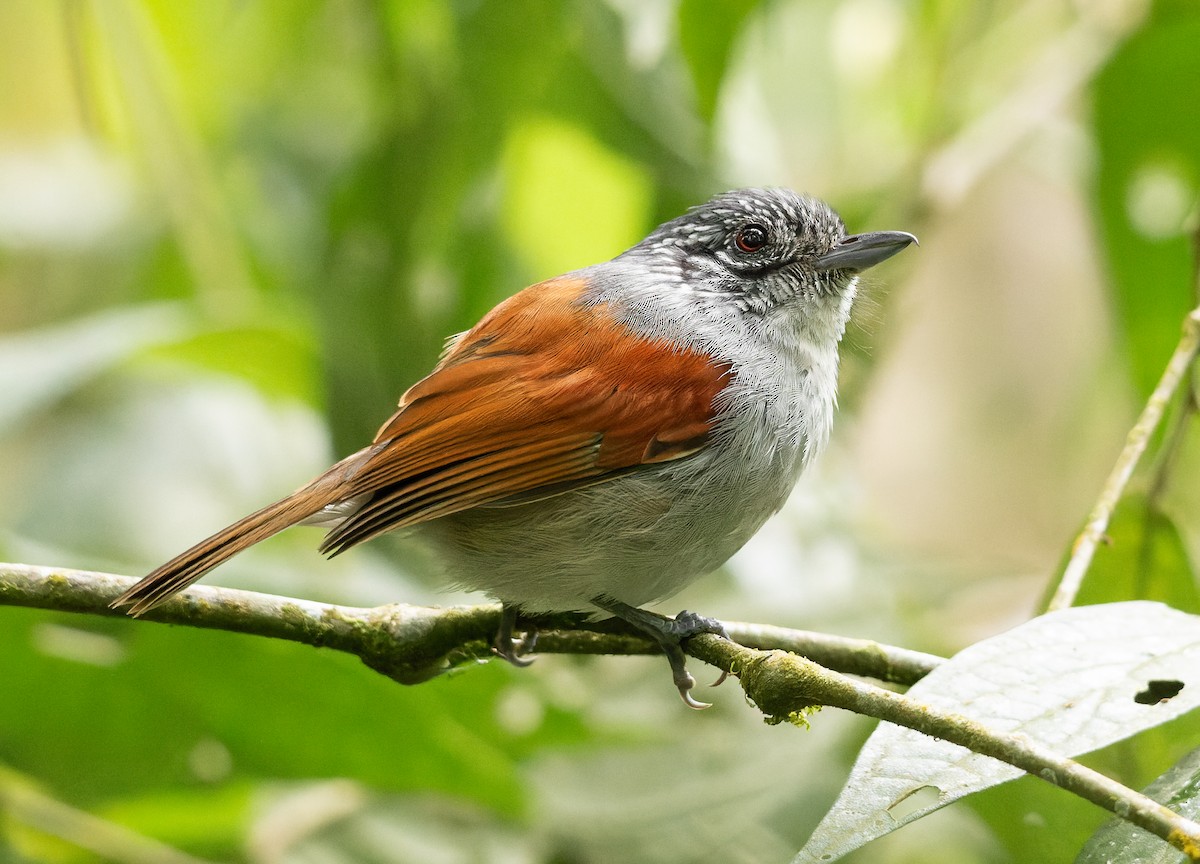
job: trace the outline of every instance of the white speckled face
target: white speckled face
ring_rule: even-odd
[[[852,275],[843,271],[820,271],[813,266],[817,258],[830,250],[846,233],[841,219],[824,202],[783,189],[746,189],[725,193],[660,226],[627,254],[641,257],[665,281],[674,282],[680,290],[728,296],[745,309],[761,313],[797,297],[835,294],[851,285]]]

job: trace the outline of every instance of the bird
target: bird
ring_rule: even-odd
[[[825,202],[780,187],[726,191],[664,223],[617,257],[534,284],[502,301],[469,330],[452,337],[431,373],[410,387],[369,445],[343,459],[295,492],[231,524],[152,571],[111,603],[136,617],[160,604],[233,555],[295,524],[315,524],[328,529],[319,551],[333,556],[386,532],[404,528],[429,546],[446,566],[449,582],[499,599],[503,613],[493,651],[515,665],[528,665],[536,631],[518,640],[518,615],[574,611],[620,618],[663,648],[680,696],[690,707],[707,707],[693,697],[681,642],[700,633],[725,633],[720,621],[686,611],[671,619],[641,607],[667,598],[725,562],[783,505],[799,476],[829,439],[836,403],[839,346],[850,316],[859,274],[917,241],[902,230],[848,235],[842,219]]]

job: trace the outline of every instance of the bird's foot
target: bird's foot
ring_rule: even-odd
[[[515,639],[518,611],[516,607],[505,604],[502,608],[502,614],[500,626],[492,646],[493,653],[517,667],[522,668],[532,665],[535,658],[530,656],[536,645],[538,634],[537,628],[529,627],[522,639]]]
[[[604,597],[593,599],[594,605],[625,621],[651,638],[661,647],[668,660],[671,669],[673,681],[683,701],[688,707],[699,710],[711,707],[710,703],[701,702],[693,697],[690,691],[695,687],[696,681],[686,669],[686,658],[681,646],[684,640],[700,634],[714,634],[729,640],[727,632],[720,621],[685,610],[672,619]],[[712,686],[717,686],[725,680],[727,674],[723,673]]]

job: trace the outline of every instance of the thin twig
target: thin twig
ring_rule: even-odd
[[[1097,547],[1104,538],[1114,510],[1160,421],[1167,406],[1194,362],[1200,346],[1200,307],[1196,307],[1185,319],[1181,338],[1158,383],[1129,434],[1125,445],[1105,484],[1084,528],[1076,540],[1071,555],[1048,606],[1048,612],[1072,606]]]
[[[828,705],[886,721],[956,744],[997,759],[1069,791],[1158,836],[1193,859],[1200,862],[1200,823],[1187,819],[1142,794],[1032,741],[1028,736],[998,734],[975,720],[936,708],[869,683],[847,677],[797,656],[780,651],[769,652],[753,651],[713,636],[694,637],[688,644],[689,654],[738,675],[746,694],[768,716],[783,719],[793,718],[814,705]]]
[[[1190,382],[1184,382],[1182,400],[1178,410],[1172,418],[1164,439],[1160,457],[1153,473],[1153,477],[1147,488],[1146,497],[1149,511],[1158,511],[1179,457],[1183,451],[1188,427],[1198,409],[1194,393],[1191,390]],[[1195,371],[1194,364],[1190,369],[1188,377]]]
[[[1134,596],[1145,596],[1153,570],[1156,542],[1159,532],[1170,529],[1170,518],[1163,509],[1162,502],[1167,491],[1170,480],[1174,475],[1177,462],[1184,450],[1188,430],[1196,415],[1198,408],[1190,380],[1185,380],[1182,384],[1183,393],[1181,401],[1174,414],[1164,435],[1164,440],[1146,492],[1145,503],[1135,576]],[[1195,363],[1190,367],[1188,379],[1194,375],[1195,367]]]

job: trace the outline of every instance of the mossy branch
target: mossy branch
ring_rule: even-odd
[[[491,643],[500,623],[500,607],[496,604],[438,607],[390,604],[367,609],[196,584],[140,617],[144,620],[265,636],[338,650],[360,657],[368,666],[403,684],[421,683],[455,665],[491,657]],[[830,668],[895,684],[912,685],[942,661],[939,657],[875,642],[757,624],[725,622],[730,635],[739,643],[753,648],[786,650],[806,656]],[[110,609],[107,605],[136,580],[113,574],[0,562],[0,604],[125,618],[123,611]],[[537,652],[571,654],[658,654],[657,647],[621,621],[590,621],[579,614],[533,616],[525,622],[539,629]]]
[[[1194,860],[1200,861],[1200,826],[1141,794],[1023,737],[997,734],[970,718],[939,710],[873,684],[845,676],[841,671],[898,684],[913,684],[938,664],[941,658],[876,643],[760,625],[725,622],[733,642],[713,636],[695,636],[684,645],[688,654],[738,677],[746,694],[770,720],[792,719],[815,705],[837,707],[907,727],[998,759],[1066,789],[1159,836]],[[272,637],[353,653],[373,669],[403,684],[418,684],[457,664],[490,656],[490,642],[500,622],[499,605],[428,607],[395,604],[369,608],[348,607],[210,586],[193,586],[143,616],[147,620]],[[0,604],[120,617],[107,604],[132,584],[131,578],[109,574],[16,564],[0,564]],[[592,622],[578,615],[535,616],[528,623],[540,629],[537,650],[542,653],[649,654],[658,650],[619,621]]]

